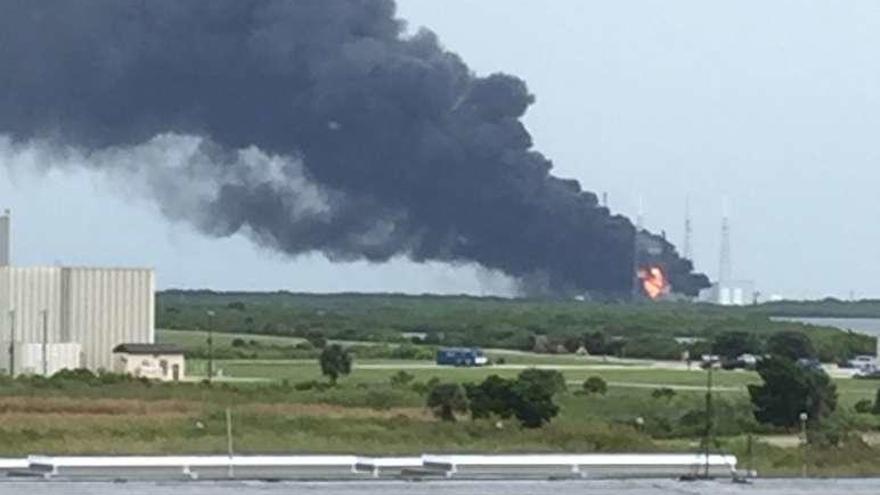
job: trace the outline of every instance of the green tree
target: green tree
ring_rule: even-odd
[[[455,413],[463,413],[468,411],[468,402],[464,391],[459,384],[438,384],[433,387],[428,396],[426,405],[430,409],[436,417],[444,421],[456,421]]]
[[[759,422],[784,427],[792,427],[798,424],[800,413],[806,412],[811,423],[818,425],[833,412],[837,404],[837,394],[836,387],[824,371],[806,368],[787,358],[775,356],[758,361],[757,370],[764,383],[760,385],[749,385],[748,389],[754,408],[754,415]]]
[[[603,395],[607,393],[607,384],[605,380],[600,377],[596,376],[592,376],[587,379],[583,384],[583,389],[585,393],[590,394],[598,394]]]
[[[537,428],[550,421],[559,413],[559,408],[553,401],[554,395],[564,388],[564,379],[560,387],[558,376],[551,373],[534,373],[540,370],[526,370],[515,380],[505,379],[493,374],[478,385],[471,384],[466,387],[471,414],[474,419],[487,418],[493,416],[504,418],[516,417],[522,426],[529,428]]]
[[[559,412],[559,408],[553,401],[554,392],[552,387],[548,387],[544,381],[518,378],[513,386],[514,414],[524,428],[538,428],[551,421]]]
[[[323,375],[328,377],[334,386],[337,382],[338,378],[343,375],[347,375],[351,372],[352,358],[348,351],[338,344],[334,344],[324,348],[319,358],[321,370]]]
[[[489,418],[493,415],[505,419],[510,418],[513,414],[517,400],[514,390],[514,381],[502,378],[497,375],[491,375],[479,384],[467,384],[465,387],[471,413],[473,419]]]
[[[600,331],[595,331],[585,335],[583,339],[583,343],[589,354],[594,355],[602,355],[607,354],[606,336],[604,332]]]
[[[518,376],[517,381],[519,382],[533,384],[548,391],[552,395],[554,395],[565,392],[567,389],[566,381],[563,374],[557,370],[549,370],[534,368],[530,368],[521,372]]]
[[[727,331],[721,333],[714,338],[712,344],[712,353],[731,360],[736,358],[743,354],[761,354],[761,342],[754,334],[743,331]]]
[[[782,331],[774,334],[768,339],[766,349],[769,354],[773,355],[782,356],[794,360],[804,358],[811,359],[816,357],[816,351],[809,337],[800,332],[794,331]]]

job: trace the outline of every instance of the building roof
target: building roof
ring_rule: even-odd
[[[113,353],[122,353],[142,355],[171,354],[183,354],[186,352],[180,347],[173,344],[155,344],[133,343],[118,344],[113,350]]]

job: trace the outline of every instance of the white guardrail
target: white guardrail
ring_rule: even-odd
[[[510,455],[436,455],[426,454],[419,457],[363,457],[350,455],[236,456],[31,456],[25,459],[0,459],[0,471],[10,476],[106,478],[218,479],[227,478],[250,479],[333,479],[400,476],[408,477],[475,478],[573,477],[578,478],[603,477],[671,477],[707,474],[714,476],[736,476],[737,458],[726,455],[678,454],[562,454]]]

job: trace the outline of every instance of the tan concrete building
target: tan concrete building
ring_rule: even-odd
[[[133,343],[117,345],[113,350],[114,361],[113,372],[162,381],[179,381],[185,378],[185,364],[184,351],[177,346],[166,344],[137,344]]]

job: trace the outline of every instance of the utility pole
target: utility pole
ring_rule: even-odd
[[[710,452],[710,447],[712,439],[712,417],[713,413],[712,406],[712,397],[713,375],[714,360],[710,359],[708,363],[706,402],[706,418],[704,442],[704,457],[705,455],[704,478],[709,479],[710,464],[709,460]]]
[[[214,362],[213,339],[213,319],[215,312],[209,309],[206,313],[208,317],[208,340],[207,338],[209,356],[208,365],[208,374],[207,378],[209,383],[212,383],[214,372]]]
[[[808,475],[807,467],[808,463],[808,445],[807,426],[808,414],[805,412],[801,412],[799,416],[801,430],[802,452],[802,477],[806,478]]]
[[[15,350],[16,330],[15,326],[16,322],[15,319],[15,310],[9,310],[10,332],[10,340],[8,352],[9,352],[9,372],[11,377],[15,377]]]
[[[234,452],[233,447],[232,424],[231,410],[227,406],[226,411],[227,435],[227,446],[229,459],[228,470],[228,478],[234,478],[234,469],[233,462]]]
[[[42,373],[44,377],[48,377],[48,310],[45,309],[41,311],[43,319],[42,346]]]

